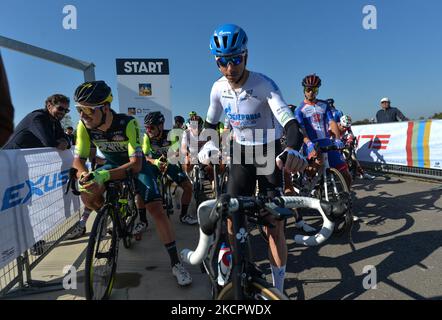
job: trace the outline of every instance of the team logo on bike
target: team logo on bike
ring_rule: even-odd
[[[248,236],[248,234],[244,228],[241,228],[237,234],[236,233],[236,238],[242,243],[244,243],[246,240]]]

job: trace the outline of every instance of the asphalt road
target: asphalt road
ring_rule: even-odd
[[[404,178],[392,177],[378,177],[373,181],[357,180],[353,187],[355,193],[354,212],[362,220],[355,223],[351,233],[352,244],[348,237],[332,238],[322,247],[302,247],[289,240],[289,258],[287,266],[288,274],[285,287],[290,299],[442,299],[442,247],[442,206],[441,191],[435,191],[436,184]],[[292,239],[297,230],[291,225],[288,231],[288,238]],[[315,225],[316,218],[305,215],[305,219]],[[258,257],[265,266],[264,254]],[[372,285],[377,283],[376,290]]]
[[[402,177],[377,177],[374,181],[356,180],[353,189],[355,193],[354,213],[362,219],[353,226],[350,244],[348,236],[330,238],[325,245],[318,247],[304,247],[294,243],[293,237],[298,231],[290,220],[287,231],[289,255],[285,288],[290,298],[295,300],[306,299],[442,299],[442,231],[442,208],[441,191],[434,190],[438,184]],[[206,275],[201,273],[199,267],[188,266],[193,278],[193,284],[185,288],[179,287],[171,274],[168,256],[157,236],[152,222],[142,241],[136,242],[131,250],[120,248],[116,282],[111,299],[130,299],[189,300],[210,299],[210,289]],[[73,264],[77,270],[77,288],[22,297],[21,299],[84,299],[84,262],[87,234],[82,239],[64,242],[58,247],[33,270],[33,278],[46,281],[62,279],[64,265]],[[195,247],[198,240],[198,227],[179,224],[177,213],[172,216],[177,236],[178,249]],[[253,237],[255,259],[271,281],[270,271],[265,243],[258,235]],[[304,217],[307,222],[318,228],[319,219],[307,213]]]

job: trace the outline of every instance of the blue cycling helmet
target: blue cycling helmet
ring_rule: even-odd
[[[244,30],[240,27],[236,25],[232,24],[225,24],[220,26],[215,30],[210,42],[210,49],[212,54],[216,56],[222,56],[237,55],[243,53],[247,50],[247,45],[248,39],[246,34]]]

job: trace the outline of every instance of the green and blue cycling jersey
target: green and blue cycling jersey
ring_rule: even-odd
[[[134,157],[142,158],[143,157],[139,134],[139,129],[137,121],[133,117],[113,112],[113,120],[111,125],[106,132],[96,129],[87,129],[83,122],[80,120],[77,126],[77,142],[75,152],[75,156],[85,161],[88,157],[93,143],[102,153],[105,157],[108,163],[119,166],[123,165],[129,162],[129,158]]]
[[[167,158],[167,153],[170,149],[175,152],[179,152],[179,140],[172,143],[172,142],[168,140],[168,130],[163,130],[161,136],[157,138],[151,138],[146,134],[144,134],[142,148],[143,152],[148,158],[155,159],[159,159],[163,155]],[[187,180],[187,176],[179,165],[175,165],[169,163],[167,167],[166,173],[169,178],[176,183],[180,184]],[[155,171],[157,179],[161,173],[159,169],[155,165]]]
[[[96,170],[110,170],[123,165],[129,162],[131,157],[142,158],[142,168],[137,177],[137,188],[145,203],[161,199],[160,193],[155,177],[155,168],[147,162],[144,158],[140,141],[139,128],[137,121],[133,117],[123,114],[118,114],[112,111],[113,115],[113,120],[111,126],[105,132],[97,129],[87,129],[83,122],[80,120],[77,126],[77,142],[74,156],[85,161],[89,156],[92,144],[101,151],[106,160],[106,164]]]

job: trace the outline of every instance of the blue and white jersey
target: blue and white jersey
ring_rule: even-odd
[[[330,138],[330,134],[328,132],[329,122],[333,120],[333,115],[329,106],[325,101],[317,100],[313,103],[304,100],[298,107],[295,111],[296,118],[299,123],[301,128],[305,129],[308,137],[312,142],[318,139]]]
[[[210,104],[207,115],[207,122],[213,124],[217,124],[223,112],[223,110],[234,133],[236,142],[243,145],[260,145],[275,141],[280,139],[283,133],[283,127],[291,120],[296,119],[284,100],[278,86],[269,78],[262,74],[254,72],[249,72],[249,76],[242,88],[236,90],[232,88],[224,76],[214,83],[210,97]],[[275,133],[274,136],[268,133],[268,129],[274,129]],[[262,135],[256,134],[258,129],[262,129]]]

